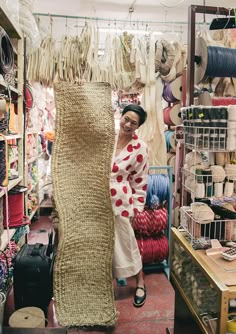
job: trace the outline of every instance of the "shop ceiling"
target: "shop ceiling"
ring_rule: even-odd
[[[97,20],[97,24],[103,27],[125,29],[130,27],[135,28],[149,28],[153,30],[171,31],[183,31],[186,36],[187,31],[188,13],[188,7],[193,4],[197,5],[216,6],[230,8],[236,8],[236,0],[146,0],[66,0],[68,1],[60,0],[34,0],[33,5],[33,13],[55,14],[68,17],[64,19],[60,17],[51,17],[51,21],[54,26],[52,31],[59,36],[66,30],[72,30],[82,26],[84,23],[82,17],[91,18],[99,18],[105,20]],[[205,15],[199,14],[197,20],[199,23],[210,22],[213,17]],[[44,17],[38,15],[38,20],[45,28],[49,25]],[[78,16],[78,21],[74,18]]]

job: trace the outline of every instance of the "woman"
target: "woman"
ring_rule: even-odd
[[[142,261],[132,226],[132,222],[137,211],[142,211],[144,207],[146,197],[147,181],[147,148],[145,143],[139,139],[135,132],[146,120],[147,115],[143,108],[137,105],[129,105],[124,108],[120,122],[120,129],[116,139],[116,146],[113,159],[113,163],[110,182],[112,203],[115,219],[115,244],[113,262],[113,275],[117,278],[122,278],[136,276],[136,287],[134,297],[134,306],[139,307],[145,303],[146,299],[146,291],[142,269]]]

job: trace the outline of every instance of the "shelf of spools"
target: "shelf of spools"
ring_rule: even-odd
[[[191,194],[190,202],[198,199],[195,192],[201,190],[197,195],[201,196],[199,199],[207,202],[209,200],[221,200],[220,197],[206,197],[211,195],[213,191],[218,196],[222,193],[222,183],[219,177],[221,173],[218,168],[215,174],[216,179],[213,180],[212,170],[208,172],[206,170],[202,173],[202,169],[210,169],[211,166],[223,167],[231,161],[224,156],[230,154],[224,149],[233,142],[227,141],[228,133],[228,126],[208,124],[197,124],[195,129],[193,124],[185,124],[184,132],[186,144],[185,148],[190,160],[196,161],[196,157],[201,150],[202,156],[208,156],[211,162],[208,166],[206,161],[199,161],[197,165],[193,163],[188,166],[183,166],[183,172],[185,179],[192,178],[192,182],[188,179],[187,183],[183,179],[183,192]],[[195,90],[196,85],[201,85],[205,88],[210,81],[209,78],[219,77],[223,78],[232,76],[232,71],[228,71],[229,57],[223,57],[226,48],[214,48],[212,43],[202,42],[196,39],[196,14],[201,13],[208,14],[227,15],[234,14],[233,10],[225,8],[204,6],[197,6],[193,5],[189,7],[188,52],[187,77],[187,106],[191,106],[194,102]],[[216,328],[213,320],[212,324],[215,333],[226,333],[226,325],[228,318],[228,312],[229,298],[235,298],[235,286],[226,286],[224,279],[224,273],[219,274],[212,270],[213,263],[209,264],[205,250],[199,250],[202,256],[200,259],[197,252],[193,249],[193,245],[200,245],[203,238],[199,237],[199,230],[191,230],[193,224],[199,223],[199,217],[193,215],[192,208],[185,200],[186,206],[181,209],[182,218],[185,229],[181,226],[179,231],[176,230],[172,235],[172,241],[181,244],[188,256],[188,263],[182,261],[181,266],[183,271],[187,268],[189,264],[196,264],[206,278],[209,272],[211,277],[215,277],[215,281],[219,286],[217,298],[210,305],[218,304],[218,319]],[[185,291],[186,286],[191,286],[191,282],[187,283],[176,277],[178,276],[172,273],[178,289],[183,297],[189,309],[195,318],[201,330],[205,333],[209,333],[212,326],[207,326],[209,323],[209,317],[202,319],[199,315],[194,306],[192,299]],[[213,97],[208,105],[212,104],[219,107],[228,104],[229,100],[220,102],[219,98]],[[204,295],[204,301],[208,295],[208,289]],[[232,52],[236,50],[232,50],[227,54],[232,56]],[[196,117],[196,124],[201,117]],[[230,181],[226,177],[223,182]],[[224,71],[223,63],[227,64]],[[224,163],[220,164],[218,163],[224,159]],[[216,183],[220,184],[215,189]],[[210,121],[218,121],[217,118]],[[223,184],[223,195],[225,189]],[[200,165],[204,163],[204,168]],[[198,189],[194,188],[198,184]],[[194,272],[194,268],[189,271]],[[227,294],[222,290],[227,290]],[[230,145],[227,149],[231,150]],[[194,244],[195,239],[198,243]],[[223,204],[218,202],[215,204]],[[177,272],[181,270],[177,268]],[[211,278],[208,282],[212,282]]]
[[[165,134],[166,143],[167,149],[168,154],[169,153],[168,157],[169,163],[173,156],[171,153],[175,152],[176,145],[175,142],[175,126],[182,124],[181,117],[181,113],[180,113],[182,93],[181,91],[182,85],[182,76],[180,76],[170,83],[165,81],[162,95],[164,100],[168,105],[163,109],[163,116],[164,122],[167,127]]]
[[[195,197],[199,198],[216,196],[216,198],[227,197],[232,197],[234,193],[234,182],[236,178],[235,156],[234,152],[236,148],[236,128],[234,127],[236,123],[236,106],[233,105],[229,106],[194,106],[186,107],[181,109],[184,127],[184,139],[186,151],[191,151],[185,155],[185,162],[183,170],[184,177],[183,184],[186,189],[191,192],[196,192]]]
[[[173,187],[174,203],[173,208],[174,212],[173,217],[173,224],[177,227],[179,223],[179,207],[181,199],[180,197],[181,175],[181,168],[179,168],[179,164],[181,152],[182,149],[180,144],[176,135],[182,123],[181,114],[181,106],[185,105],[186,96],[185,95],[186,91],[185,87],[186,79],[185,63],[185,59],[182,59],[183,66],[180,72],[176,69],[176,73],[173,73],[174,64],[171,72],[175,76],[169,75],[162,77],[164,83],[162,96],[163,98],[162,102],[163,106],[163,118],[166,128],[164,133],[165,137],[167,153],[167,165],[172,167],[173,177]],[[185,51],[183,48],[182,53],[182,58],[184,58]]]

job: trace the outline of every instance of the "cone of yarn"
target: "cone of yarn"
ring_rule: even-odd
[[[54,197],[59,220],[59,241],[54,268],[54,295],[56,316],[59,323],[63,326],[113,326],[116,321],[116,313],[113,289],[112,264],[114,245],[114,222],[112,206],[110,196],[110,175],[115,136],[114,121],[111,102],[111,90],[110,85],[103,83],[88,83],[81,85],[65,82],[57,82],[55,86],[55,99],[57,112],[55,138],[52,159],[52,175],[54,191]]]

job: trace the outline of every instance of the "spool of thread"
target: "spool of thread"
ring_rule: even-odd
[[[234,66],[234,60],[236,57],[236,50],[232,48],[221,47],[217,46],[208,46],[204,38],[199,37],[196,42],[195,62],[198,64],[195,68],[195,76],[197,85],[203,80],[208,77],[236,77],[236,70]]]
[[[216,165],[223,166],[225,165],[225,157],[224,152],[216,152],[215,155]]]
[[[214,191],[213,187],[212,178],[212,173],[211,169],[207,169],[203,170],[203,181],[205,184],[205,193],[207,197],[209,197],[213,196],[213,189]]]
[[[165,130],[165,135],[167,150],[168,153],[172,147],[173,150],[174,148],[175,150],[176,145],[175,144],[175,132],[172,130],[167,130],[166,132]]]
[[[230,121],[234,121],[235,123],[236,119],[236,105],[229,105],[228,108],[228,120]]]
[[[170,83],[170,87],[172,94],[175,99],[180,101],[182,97],[182,76],[180,76],[178,77]]]
[[[211,165],[215,165],[215,152],[208,152],[208,164]]]
[[[226,145],[226,149],[229,151],[234,151],[236,148],[236,136],[231,136],[227,137]]]
[[[195,189],[195,197],[198,198],[204,198],[205,196],[205,185],[202,183],[197,183]]]
[[[163,98],[164,98],[166,102],[170,103],[174,103],[174,102],[178,101],[173,95],[171,89],[171,87],[169,83],[165,82],[163,92]]]
[[[9,326],[13,328],[45,328],[45,318],[44,313],[40,308],[34,307],[27,307],[19,309],[12,314],[9,319]]]
[[[232,182],[227,181],[225,184],[224,192],[224,196],[229,197],[231,197],[233,195],[234,187],[234,183]]]
[[[180,104],[174,104],[173,106],[169,106],[164,109],[163,112],[164,119],[164,123],[168,125],[180,125],[182,121],[181,120]]]
[[[216,182],[218,183],[214,183],[214,193],[215,197],[218,197],[219,198],[223,196],[223,183],[221,182]]]

